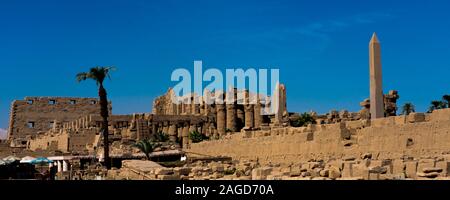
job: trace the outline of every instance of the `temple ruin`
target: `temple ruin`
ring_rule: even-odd
[[[93,114],[98,114],[99,110],[97,98],[86,98],[64,97],[27,97],[23,100],[17,100],[13,102],[11,106],[9,128],[8,135],[8,139],[11,143],[11,147],[22,147],[26,146],[27,137],[31,137],[47,131],[54,128],[57,124],[69,122],[86,115]]]
[[[171,88],[164,94],[153,101],[152,113],[137,113],[126,115],[111,115],[109,119],[109,137],[111,157],[121,159],[140,159],[146,156],[131,146],[139,141],[148,139],[160,132],[168,136],[168,145],[155,150],[154,155],[187,155],[192,159],[221,160],[216,162],[208,162],[191,163],[181,168],[164,168],[160,166],[155,170],[139,171],[132,164],[140,161],[123,161],[123,169],[118,169],[107,172],[110,178],[117,179],[172,180],[230,179],[235,180],[331,180],[341,179],[374,180],[447,178],[450,174],[450,135],[450,109],[441,109],[428,113],[413,113],[397,116],[399,92],[393,89],[383,94],[381,70],[381,53],[379,41],[375,33],[369,44],[370,97],[360,102],[361,110],[356,112],[332,110],[324,114],[308,113],[313,121],[296,128],[291,124],[303,117],[298,113],[290,113],[287,109],[287,90],[285,85],[277,84],[272,95],[277,98],[256,94],[244,89],[231,88],[227,93],[205,91],[204,97],[194,93],[178,97]],[[70,166],[70,159],[100,159],[103,148],[101,129],[102,118],[98,115],[99,109],[96,98],[84,98],[29,97],[12,103],[9,136],[11,147],[21,148],[32,151],[43,151],[58,152],[65,156],[53,157],[57,162],[58,168],[65,172]],[[198,133],[208,138],[198,143],[193,142],[191,137],[192,133]],[[275,107],[275,112],[264,112]],[[4,144],[0,148],[6,148]]]

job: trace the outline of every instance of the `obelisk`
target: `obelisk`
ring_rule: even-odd
[[[381,50],[380,43],[377,37],[376,33],[374,33],[369,44],[369,54],[370,76],[370,109],[371,119],[384,118],[384,104],[383,100],[382,81],[382,77],[381,54]]]

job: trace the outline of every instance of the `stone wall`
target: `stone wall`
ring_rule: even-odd
[[[83,130],[82,132],[72,131],[65,131],[62,133],[56,134],[52,134],[40,135],[33,139],[28,141],[28,149],[32,151],[44,150],[49,151],[60,151],[66,153],[81,153],[87,151],[93,151],[95,146],[99,139],[98,129],[91,129],[89,130]]]
[[[450,109],[435,110],[432,114],[413,113],[408,116],[401,116],[378,119],[371,122],[366,120],[344,122],[327,125],[312,125],[308,127],[294,128],[290,127],[274,129],[266,131],[255,131],[243,132],[232,135],[225,139],[209,141],[191,145],[191,149],[185,150],[193,155],[228,156],[238,160],[249,159],[257,160],[262,163],[288,163],[303,162],[313,159],[321,159],[342,158],[348,156],[360,156],[367,153],[371,153],[377,159],[389,158],[394,159],[406,156],[417,157],[435,156],[445,154],[450,150]]]
[[[98,114],[99,110],[98,99],[94,98],[89,98],[45,97],[27,97],[23,100],[17,100],[12,103],[10,117],[9,132],[8,139],[11,141],[18,140],[25,141],[27,136],[34,136],[41,132],[45,132],[54,127],[54,122],[59,123],[70,122],[83,116],[91,114]],[[18,145],[24,145],[19,141]]]

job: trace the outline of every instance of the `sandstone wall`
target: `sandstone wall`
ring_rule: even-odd
[[[81,132],[75,131],[66,131],[62,133],[58,134],[53,134],[41,135],[29,141],[28,148],[32,151],[44,150],[49,151],[56,151],[56,150],[64,152],[83,152],[87,150],[92,151],[95,145],[98,140],[99,135],[97,135],[98,131],[97,129],[88,129]]]
[[[342,158],[348,156],[360,156],[366,153],[371,153],[378,159],[389,158],[393,159],[405,156],[418,157],[436,156],[447,153],[450,149],[450,109],[436,110],[436,111],[429,115],[413,113],[409,116],[392,117],[380,119],[371,122],[367,121],[355,121],[326,125],[313,125],[301,128],[283,128],[266,131],[244,132],[232,135],[225,139],[192,144],[190,149],[185,150],[196,155],[229,156],[235,159],[257,159],[262,163],[290,163],[303,162],[313,159],[319,159]]]
[[[55,120],[59,123],[69,122],[84,116],[91,114],[98,114],[99,110],[98,99],[94,98],[71,98],[49,97],[27,97],[23,100],[17,100],[12,103],[10,117],[9,131],[8,139],[12,140],[20,138],[22,139],[28,136],[33,136],[41,132],[45,132],[52,128],[52,124]],[[35,127],[30,127],[32,125]]]

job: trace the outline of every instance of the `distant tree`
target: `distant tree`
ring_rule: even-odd
[[[402,108],[402,114],[405,115],[409,115],[411,113],[415,112],[415,106],[411,103],[405,103]]]
[[[444,95],[442,99],[446,102],[447,105],[445,106],[448,108],[450,108],[450,95]]]
[[[109,144],[108,137],[109,133],[108,128],[108,119],[109,115],[107,93],[103,83],[106,78],[110,78],[110,72],[114,70],[114,67],[95,67],[91,68],[89,72],[85,72],[77,74],[76,78],[78,82],[84,81],[88,79],[94,80],[98,87],[98,92],[100,100],[99,105],[100,103],[100,114],[103,119],[101,129],[103,137],[104,143],[104,153],[105,165],[107,169],[111,169],[111,162],[109,154]]]
[[[148,161],[149,159],[150,161],[150,155],[158,146],[159,148],[159,144],[155,143],[150,140],[142,140],[133,145],[133,146],[137,148],[143,153],[144,153]]]
[[[308,113],[304,113],[300,115],[298,119],[290,123],[294,127],[301,127],[305,126],[309,124],[315,124],[316,122],[314,118],[309,114]]]
[[[434,110],[443,109],[447,107],[445,102],[441,101],[432,101],[429,110],[430,113],[434,111]]]

